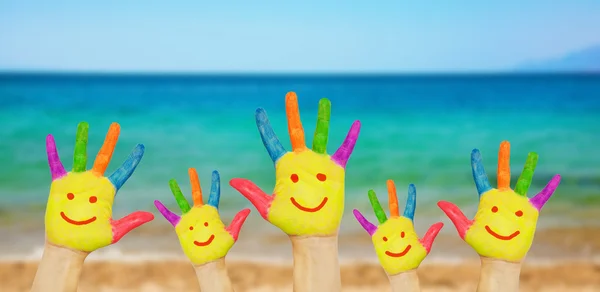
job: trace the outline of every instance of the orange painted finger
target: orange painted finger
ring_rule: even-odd
[[[498,162],[497,179],[498,189],[503,190],[510,188],[510,143],[507,141],[503,141],[500,146],[499,154],[498,158]]]
[[[390,213],[390,217],[398,217],[399,215],[399,208],[396,190],[395,184],[394,184],[393,180],[387,180],[388,197]]]
[[[188,173],[189,175],[192,192],[193,205],[196,206],[201,206],[203,205],[203,201],[201,188],[199,178],[197,172],[195,168],[189,168]]]
[[[296,94],[293,92],[289,92],[286,96],[286,112],[288,123],[288,131],[290,136],[292,148],[294,151],[299,150],[306,148],[305,141],[305,137],[300,117],[298,103]]]
[[[113,154],[115,147],[117,143],[120,132],[120,125],[117,123],[112,123],[110,126],[103,144],[96,157],[93,167],[92,172],[100,176],[102,176],[106,170],[109,164]]]

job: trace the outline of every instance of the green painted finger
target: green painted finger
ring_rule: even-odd
[[[312,150],[317,153],[323,154],[326,153],[328,138],[329,125],[331,113],[331,103],[327,98],[322,98],[319,102],[317,121],[316,129],[314,136]]]
[[[181,210],[183,214],[187,213],[191,208],[188,202],[184,196],[182,192],[175,179],[170,179],[169,184],[170,188],[175,198],[177,203]]]
[[[531,184],[533,176],[537,163],[538,157],[537,153],[533,152],[529,153],[525,164],[522,172],[516,184],[515,191],[518,194],[522,196],[526,196],[528,190]]]
[[[377,218],[380,223],[381,224],[387,221],[387,217],[374,191],[369,189],[368,194],[369,200],[373,208],[375,214]]]
[[[89,124],[86,122],[80,122],[77,128],[76,139],[74,153],[73,172],[85,172],[87,167],[87,149]]]

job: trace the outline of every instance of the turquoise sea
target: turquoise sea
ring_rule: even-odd
[[[511,142],[511,162],[514,185],[529,151],[539,153],[538,167],[529,193],[534,196],[554,174],[562,174],[563,180],[557,191],[543,211],[541,225],[587,225],[600,221],[600,154],[600,75],[128,75],[0,74],[0,223],[7,226],[28,221],[30,230],[43,230],[42,218],[49,188],[50,178],[45,150],[45,135],[53,133],[65,167],[70,168],[77,122],[89,121],[88,167],[90,167],[111,122],[121,123],[121,136],[107,174],[117,168],[137,143],[146,145],[146,153],[136,172],[119,193],[115,205],[117,217],[139,208],[155,212],[152,201],[158,198],[176,207],[168,186],[168,179],[176,178],[186,194],[190,196],[187,168],[197,167],[203,189],[209,189],[211,170],[219,170],[222,178],[221,211],[228,216],[250,204],[227,184],[230,178],[239,177],[251,179],[266,191],[271,191],[274,183],[274,169],[256,128],[254,114],[256,108],[265,107],[277,135],[287,149],[291,149],[285,116],[285,95],[289,90],[297,93],[307,144],[311,146],[319,98],[328,97],[332,102],[332,114],[328,152],[333,153],[345,136],[352,122],[357,119],[362,122],[361,134],[347,169],[347,220],[352,209],[369,210],[367,191],[373,188],[385,202],[385,180],[395,179],[400,200],[404,201],[408,184],[416,183],[418,199],[416,218],[443,218],[435,203],[441,199],[453,201],[470,213],[477,205],[477,195],[470,170],[470,151],[479,148],[491,180],[494,185],[498,148],[503,139]],[[349,228],[360,228],[353,222],[345,224]],[[164,222],[158,215],[156,221]]]

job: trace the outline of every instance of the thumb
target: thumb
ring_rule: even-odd
[[[266,194],[257,186],[251,181],[246,179],[234,178],[230,180],[230,185],[239,192],[251,202],[255,207],[262,217],[266,220],[268,220],[268,210],[273,199],[273,197]]]
[[[234,239],[234,241],[237,241],[238,236],[242,226],[247,218],[251,211],[250,209],[246,208],[237,213],[234,218],[230,224],[226,229],[232,236]]]
[[[118,242],[121,238],[132,230],[138,227],[143,224],[153,220],[155,216],[151,213],[143,211],[136,211],[118,220],[112,220],[111,222],[113,233],[113,238],[111,244]]]
[[[444,201],[439,201],[437,205],[439,206],[442,211],[446,214],[455,226],[457,230],[460,237],[464,240],[466,233],[469,228],[473,223],[473,221],[468,219],[458,207],[452,203]]]

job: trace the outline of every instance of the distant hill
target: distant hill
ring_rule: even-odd
[[[542,71],[547,72],[591,72],[600,73],[600,44],[576,52],[570,53],[561,57],[554,59],[526,62],[517,67],[517,70],[523,72],[538,72]]]

